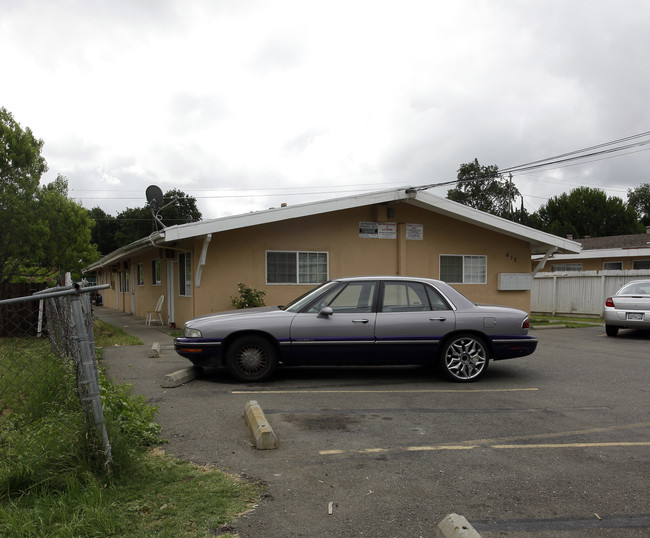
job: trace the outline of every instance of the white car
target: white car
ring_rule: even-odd
[[[605,323],[607,336],[613,337],[617,335],[620,328],[643,329],[650,329],[650,280],[636,280],[627,284],[617,291],[615,295],[606,299],[603,315]]]

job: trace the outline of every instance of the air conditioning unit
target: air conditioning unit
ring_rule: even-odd
[[[532,288],[532,273],[498,273],[498,290],[502,291],[531,290]]]

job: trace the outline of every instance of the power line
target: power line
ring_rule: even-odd
[[[611,148],[610,146],[645,137],[650,135],[650,131],[620,139],[573,151],[559,155],[499,170],[499,174],[507,174],[524,173],[549,167],[550,166],[560,164],[567,166],[576,166],[572,165],[564,164],[578,160],[591,159],[591,161],[598,160],[592,158],[605,155],[611,156],[602,158],[608,158],[621,155],[611,155],[610,154],[645,146],[650,145],[650,139]],[[409,190],[415,192],[431,188],[450,185],[458,183],[462,181],[480,181],[492,179],[493,175],[488,177],[479,177],[463,180],[458,179],[441,182],[410,188]],[[637,151],[646,151],[650,148],[645,148]],[[599,151],[591,151],[595,149],[599,149]],[[559,166],[555,168],[560,168],[565,166]]]

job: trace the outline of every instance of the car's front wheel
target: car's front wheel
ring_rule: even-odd
[[[610,325],[606,325],[605,328],[607,336],[613,337],[617,336],[619,329],[619,327]]]
[[[258,336],[245,336],[237,339],[229,346],[226,359],[226,366],[230,373],[237,379],[244,382],[259,382],[268,379],[274,371],[277,364],[277,354],[273,345],[265,338]]]
[[[444,344],[440,358],[440,365],[447,376],[454,381],[459,382],[467,382],[476,381],[485,374],[488,366],[489,358],[486,345],[480,337],[469,334],[459,334],[455,335]]]

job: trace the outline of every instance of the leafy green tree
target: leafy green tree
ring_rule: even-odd
[[[116,248],[126,245],[150,235],[155,229],[154,221],[149,207],[146,206],[138,208],[128,208],[118,213],[116,219],[117,225],[114,240]]]
[[[164,195],[164,203],[166,204],[175,198],[174,203],[163,209],[160,213],[163,223],[167,226],[202,221],[202,215],[198,208],[196,199],[177,189],[168,190]]]
[[[76,273],[84,266],[96,259],[97,253],[90,240],[90,235],[93,223],[88,217],[86,211],[74,201],[67,198],[68,190],[67,181],[62,175],[48,185],[40,186],[41,177],[47,170],[46,160],[41,155],[43,141],[36,139],[29,128],[23,129],[5,108],[0,108],[0,282],[48,277],[56,271]]]
[[[447,198],[473,208],[499,216],[507,218],[513,216],[513,200],[521,194],[510,180],[502,178],[497,165],[482,166],[475,158],[473,162],[461,164],[457,174],[458,186],[447,191]]]
[[[570,192],[551,198],[546,204],[541,206],[536,214],[536,227],[552,234],[564,237],[570,235],[575,239],[583,238],[587,236],[597,237],[638,233],[644,231],[633,206],[627,205],[619,197],[608,197],[604,191],[588,187],[579,187]]]
[[[96,244],[101,255],[105,255],[117,249],[118,245],[115,238],[119,223],[116,218],[108,214],[98,207],[88,210],[88,215],[95,223],[91,235],[91,239],[92,243]]]
[[[116,218],[116,226],[114,234],[114,244],[110,250],[106,250],[108,243],[98,243],[101,253],[106,254],[117,248],[121,247],[148,236],[157,229],[150,207],[146,204],[139,208],[128,208],[118,214]],[[196,199],[177,189],[173,189],[164,194],[164,204],[170,204],[158,213],[165,227],[199,221],[203,218],[197,206]]]
[[[36,138],[28,127],[23,129],[3,106],[0,110],[0,281],[7,280],[23,265],[39,242],[38,231],[33,226],[36,208],[36,198],[41,177],[48,169],[45,160],[41,155],[43,141]]]
[[[637,212],[641,217],[642,222],[646,226],[650,225],[650,183],[645,183],[634,189],[629,189],[627,193],[628,205],[634,207]]]
[[[58,269],[60,274],[67,272],[80,276],[81,270],[99,257],[96,245],[91,242],[91,231],[94,225],[88,214],[87,210],[73,200],[68,198],[68,180],[59,174],[56,180],[40,188],[38,199],[38,212],[33,226],[38,229],[41,236],[40,247],[37,252],[38,256],[33,259],[34,265],[41,267],[50,267]]]

